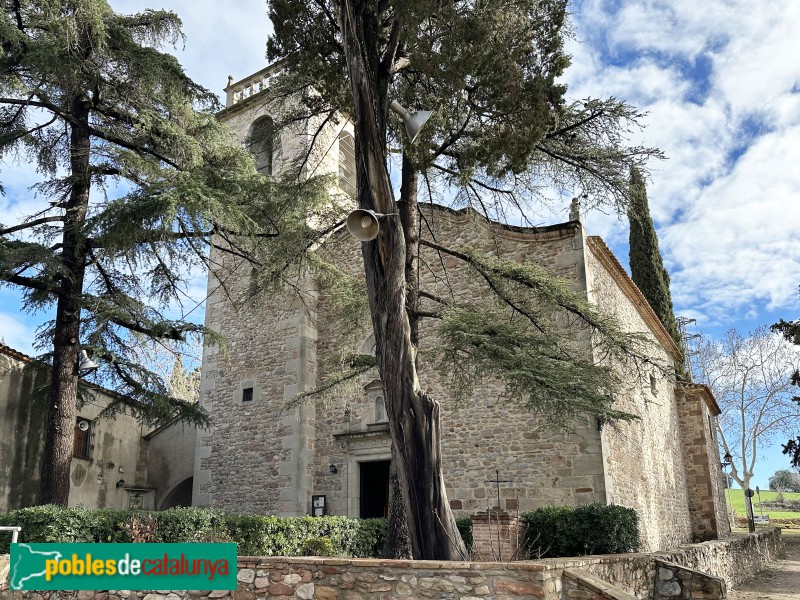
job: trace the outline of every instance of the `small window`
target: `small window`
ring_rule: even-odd
[[[375,422],[378,423],[387,422],[387,417],[386,413],[385,402],[383,396],[377,396],[375,399]]]
[[[73,457],[83,459],[91,459],[91,448],[92,422],[88,419],[79,416],[76,421],[74,432]]]
[[[657,393],[657,383],[656,378],[652,373],[649,377],[651,393],[654,395],[658,394]]]
[[[354,138],[348,131],[341,131],[338,137],[339,151],[338,186],[344,192],[354,198],[356,191],[356,176],[355,153]]]
[[[253,395],[254,389],[251,387],[246,387],[248,388],[243,388],[242,393],[242,402],[252,402],[253,400]]]

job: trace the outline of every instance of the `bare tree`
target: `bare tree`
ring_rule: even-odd
[[[745,338],[735,330],[729,330],[721,341],[699,338],[696,349],[696,359],[693,363],[695,380],[710,387],[722,411],[716,424],[723,451],[733,456],[730,475],[743,489],[747,489],[753,477],[759,452],[777,435],[793,434],[800,424],[800,406],[792,401],[793,393],[790,377],[800,366],[800,350],[766,327],[761,327]]]

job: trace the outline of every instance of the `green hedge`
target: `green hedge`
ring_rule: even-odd
[[[281,556],[301,556],[305,541],[315,538],[329,538],[336,555],[356,557],[377,557],[381,555],[386,539],[386,521],[382,519],[354,519],[343,517],[307,517],[287,518],[253,515],[232,515],[211,509],[179,508],[153,512],[103,509],[66,508],[49,505],[21,509],[0,515],[0,525],[22,526],[19,542],[131,542],[130,537],[123,527],[133,516],[156,521],[156,542],[179,542],[232,541],[238,543],[238,555]],[[0,536],[0,554],[8,553],[11,535]]]
[[[634,552],[639,549],[638,518],[635,510],[615,505],[594,503],[578,506],[548,506],[522,515],[528,522],[526,545],[531,558],[557,557]]]

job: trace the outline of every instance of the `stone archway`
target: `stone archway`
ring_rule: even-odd
[[[192,507],[192,497],[193,477],[189,477],[176,485],[164,496],[159,505],[159,510],[164,510],[175,507]]]

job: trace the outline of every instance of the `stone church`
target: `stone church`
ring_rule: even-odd
[[[380,382],[374,372],[319,399],[288,407],[286,402],[322,382],[344,348],[369,352],[372,344],[368,322],[345,330],[333,323],[336,309],[310,276],[302,277],[294,287],[254,304],[243,301],[249,294],[249,268],[233,256],[214,252],[218,268],[209,274],[206,325],[224,334],[230,342],[226,351],[207,347],[202,362],[201,404],[212,414],[214,428],[197,434],[192,504],[234,511],[288,516],[318,514],[376,517],[386,514],[390,450],[390,438]],[[572,433],[542,429],[540,419],[504,398],[499,386],[490,380],[475,387],[465,401],[452,401],[452,380],[425,360],[435,345],[435,323],[421,325],[420,384],[442,404],[442,453],[448,497],[457,516],[469,515],[497,505],[512,513],[551,504],[612,503],[634,508],[639,515],[643,550],[652,551],[696,540],[720,537],[729,534],[714,424],[720,409],[706,386],[680,385],[656,371],[632,374],[616,397],[617,407],[642,417],[632,422],[602,425],[590,414]],[[644,333],[651,342],[652,359],[668,364],[678,356],[678,350],[642,295],[602,239],[588,235],[580,219],[538,228],[514,227],[491,222],[472,211],[435,207],[424,209],[430,235],[453,247],[475,247],[495,256],[535,262],[563,278],[603,310],[615,315],[629,331]],[[270,122],[263,96],[272,71],[268,68],[244,80],[227,85],[228,103],[220,118],[244,141]],[[422,256],[421,286],[432,294],[479,296],[487,291],[454,260],[429,252]],[[339,193],[352,194],[354,177],[352,128],[347,123],[328,127],[321,145],[330,150],[315,159],[314,171],[338,175]],[[293,130],[252,148],[261,172],[277,174],[284,158],[308,144],[312,130]],[[360,243],[339,229],[318,250],[354,276],[361,272]]]

